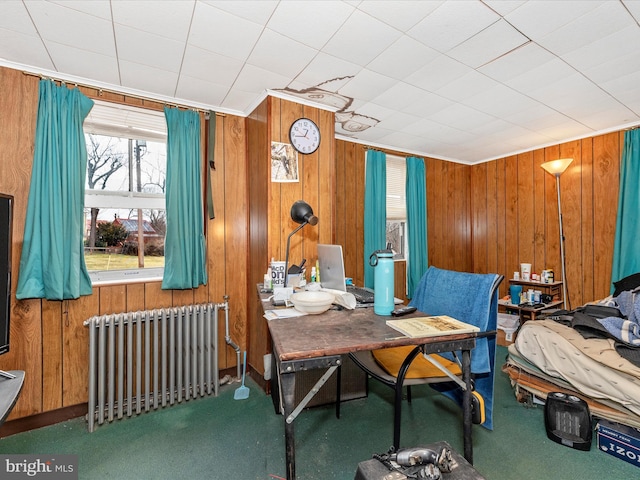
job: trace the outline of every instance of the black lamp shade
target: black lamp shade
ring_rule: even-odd
[[[308,223],[312,225],[316,225],[318,223],[318,219],[313,213],[311,206],[302,200],[298,200],[292,205],[291,210],[291,216],[292,220],[299,224]]]

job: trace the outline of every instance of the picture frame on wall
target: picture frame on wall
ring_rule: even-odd
[[[277,142],[271,141],[271,182],[299,182],[298,159],[298,153],[291,144],[287,143]]]

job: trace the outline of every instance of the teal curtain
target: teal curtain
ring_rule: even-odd
[[[162,289],[184,289],[195,288],[207,282],[205,251],[204,216],[202,185],[201,143],[200,116],[196,111],[165,107],[164,111],[167,124],[167,153],[166,208],[167,226],[165,242],[165,265],[162,285]]]
[[[428,267],[427,232],[426,211],[426,180],[424,159],[416,157],[406,157],[406,198],[407,220],[408,253],[407,268],[407,297],[412,298],[415,289]]]
[[[624,148],[621,164],[619,194],[613,259],[611,292],[615,291],[613,283],[629,275],[640,272],[640,222],[638,222],[638,214],[640,210],[640,159],[640,130],[625,131]]]
[[[87,155],[83,126],[84,120],[93,106],[93,101],[82,94],[77,88],[69,89],[64,85],[58,87],[52,80],[40,80],[33,164],[25,224],[24,237],[16,295],[16,299],[43,298],[51,300],[73,299],[92,293],[92,287],[84,259],[83,233],[84,229],[84,195]]]
[[[374,288],[374,271],[369,262],[370,255],[375,251],[386,248],[386,154],[380,151],[368,150],[366,156],[365,198],[364,209],[364,283],[366,287]]]

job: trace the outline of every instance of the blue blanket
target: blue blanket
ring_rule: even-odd
[[[498,285],[503,278],[496,274],[476,274],[446,270],[430,267],[419,282],[410,304],[421,311],[431,315],[447,315],[479,327],[481,331],[491,331],[497,328]],[[494,386],[496,340],[495,336],[478,339],[471,356],[471,370],[474,375],[475,390],[484,398],[486,418],[482,425],[489,429],[493,429],[492,417]],[[432,387],[461,403],[462,393],[455,383],[433,384]],[[440,354],[453,360],[453,354]]]
[[[634,347],[640,347],[640,294],[633,291],[623,291],[614,299],[620,311],[626,318],[616,317],[608,317],[598,320],[609,333],[621,342]]]

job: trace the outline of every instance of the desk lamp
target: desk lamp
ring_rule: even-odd
[[[560,243],[561,257],[562,278],[563,284],[563,304],[565,311],[567,308],[567,279],[565,273],[565,258],[564,243],[563,222],[561,206],[560,176],[568,167],[572,162],[574,158],[562,158],[541,164],[541,167],[550,174],[555,176],[556,180],[557,195],[559,222]]]
[[[290,214],[293,221],[300,224],[300,225],[293,230],[289,235],[287,239],[285,266],[285,274],[284,285],[286,288],[288,281],[288,268],[290,244],[290,238],[307,224],[314,225],[318,224],[318,218],[313,213],[313,211],[309,204],[308,204],[302,200],[298,200],[292,205]]]

